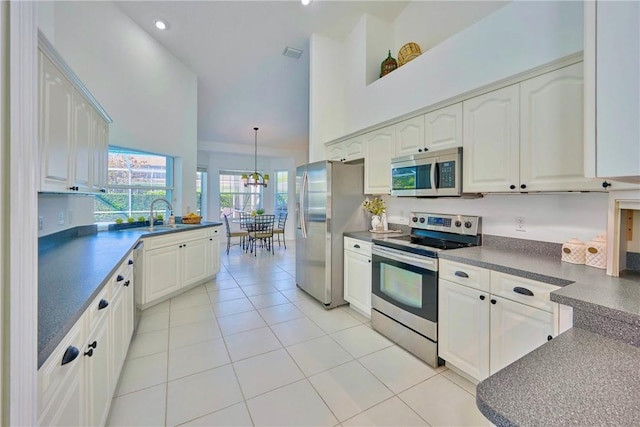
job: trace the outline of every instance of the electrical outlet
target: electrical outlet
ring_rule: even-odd
[[[521,216],[516,216],[515,219],[515,230],[518,231],[522,232],[526,232],[526,224],[525,217]]]
[[[65,223],[65,215],[63,211],[61,211],[59,212],[58,221],[58,225],[59,225],[63,226]]]
[[[38,230],[43,230],[43,216],[39,216],[38,219]]]

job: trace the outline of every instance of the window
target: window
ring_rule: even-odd
[[[207,194],[207,169],[198,167],[197,169],[196,180],[196,197],[197,201],[196,211],[197,215],[206,216]]]
[[[173,157],[152,154],[114,147],[110,147],[108,155],[108,179],[107,192],[96,196],[94,206],[94,222],[111,222],[119,218],[125,220],[130,217],[136,218],[143,217],[148,219],[150,204],[156,198],[172,199],[173,183]],[[159,214],[168,213],[168,206],[157,204],[157,209],[166,209],[164,212],[160,210]]]
[[[248,174],[254,172],[240,171],[220,171],[219,179],[220,183],[220,218],[224,215],[231,215],[231,218],[239,218],[239,213],[252,211],[262,207],[262,186],[249,186],[245,187],[241,180],[242,173]]]
[[[280,171],[275,171],[275,207],[276,213],[287,212],[288,208],[288,171],[284,170]]]

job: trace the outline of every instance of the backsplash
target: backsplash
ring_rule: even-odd
[[[38,193],[38,220],[42,223],[42,227],[39,226],[38,235],[40,237],[79,226],[90,225],[94,224],[94,195]]]

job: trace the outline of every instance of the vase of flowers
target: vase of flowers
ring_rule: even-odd
[[[377,196],[372,199],[366,199],[363,204],[363,209],[372,214],[371,225],[373,230],[377,231],[382,230],[382,226],[381,215],[384,214],[386,208],[383,200]]]

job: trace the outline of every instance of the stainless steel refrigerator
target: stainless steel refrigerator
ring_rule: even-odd
[[[296,282],[299,287],[318,300],[328,309],[345,303],[343,296],[343,233],[349,231],[359,231],[368,230],[368,218],[362,207],[364,199],[364,170],[362,164],[346,164],[330,161],[322,161],[297,167],[296,184]]]

